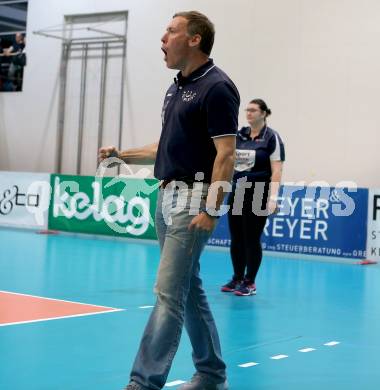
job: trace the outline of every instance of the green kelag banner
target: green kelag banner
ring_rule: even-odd
[[[117,177],[104,177],[57,175],[51,175],[51,184],[52,192],[49,210],[49,229],[94,234],[100,234],[149,239],[156,239],[156,234],[154,226],[154,216],[156,207],[158,183],[157,179],[141,179]]]

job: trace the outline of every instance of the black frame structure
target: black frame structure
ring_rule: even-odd
[[[26,53],[12,53],[12,56],[7,56],[6,53],[15,43],[15,37],[16,33],[19,33],[26,37],[27,14],[28,8],[28,0],[0,0],[0,92],[8,92],[21,91],[23,82],[24,68],[26,64]]]

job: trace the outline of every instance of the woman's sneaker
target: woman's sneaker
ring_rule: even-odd
[[[250,282],[246,281],[244,281],[239,287],[239,288],[234,291],[234,294],[238,296],[246,296],[255,295],[256,293],[256,285]]]
[[[224,292],[233,292],[239,288],[242,282],[233,279],[226,284],[221,287],[221,291]]]

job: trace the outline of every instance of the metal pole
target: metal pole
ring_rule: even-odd
[[[56,39],[65,40],[66,40],[65,38],[61,36],[57,36],[52,34],[46,33],[39,31],[34,31],[33,34],[42,36]]]
[[[100,92],[99,109],[99,113],[98,136],[98,151],[102,144],[103,135],[104,121],[104,116],[106,88],[107,75],[108,53],[108,42],[104,42],[102,51],[101,74]]]
[[[112,37],[121,38],[123,39],[125,37],[122,35],[111,32],[99,29],[88,27],[87,28],[88,31],[92,31],[109,35]]]
[[[56,173],[62,173],[62,157],[63,139],[65,123],[65,117],[66,95],[67,76],[68,60],[70,48],[70,42],[62,44],[62,59],[60,73],[60,85],[58,115],[58,124],[56,140],[55,168]]]
[[[77,153],[77,157],[76,174],[80,174],[81,169],[82,151],[83,137],[84,121],[85,107],[86,87],[87,65],[88,44],[86,42],[83,46],[82,64],[81,71],[81,80],[80,95],[79,118],[78,136]]]
[[[124,90],[125,78],[126,56],[126,40],[124,40],[123,45],[122,59],[121,76],[121,84],[120,97],[119,118],[118,140],[117,149],[121,150],[122,135],[123,125],[123,120],[124,98]],[[120,174],[121,167],[120,163],[117,168],[118,174]]]
[[[123,123],[124,101],[125,78],[126,58],[126,40],[124,40],[123,45],[122,63],[121,76],[121,84],[120,99],[119,120],[118,144],[118,150],[122,149],[121,148],[122,137]]]

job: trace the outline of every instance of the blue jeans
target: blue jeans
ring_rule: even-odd
[[[155,289],[157,299],[154,309],[146,326],[131,374],[131,380],[137,383],[145,390],[157,390],[162,388],[166,382],[173,359],[178,348],[182,331],[184,324],[189,335],[193,350],[192,356],[196,370],[216,383],[223,382],[226,378],[225,371],[226,367],[222,359],[219,339],[215,323],[208,304],[199,274],[200,268],[199,259],[202,251],[209,237],[210,233],[198,230],[189,231],[188,226],[194,217],[194,212],[190,212],[192,202],[198,199],[204,206],[207,193],[207,188],[201,189],[175,189],[171,192],[166,189],[159,192],[155,223],[161,251],[161,257]]]

